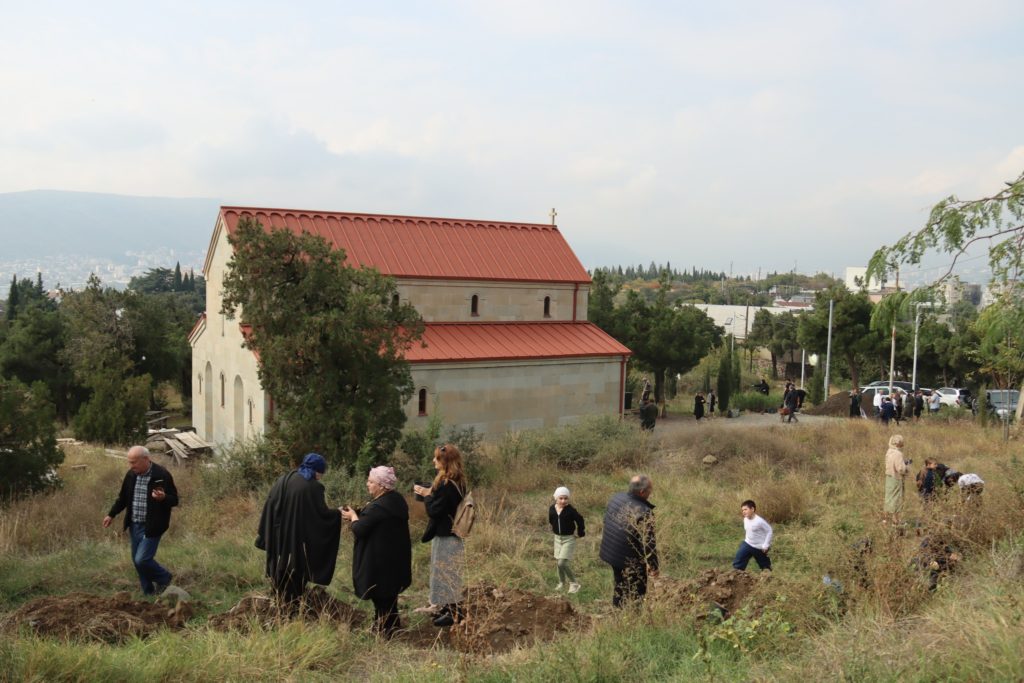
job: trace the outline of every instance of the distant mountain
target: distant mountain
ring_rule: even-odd
[[[173,249],[177,252],[194,252],[206,250],[220,203],[217,199],[191,198],[142,197],[64,191],[39,190],[0,194],[0,261],[43,258],[58,255],[75,255],[122,260],[126,251],[149,252],[159,248]]]

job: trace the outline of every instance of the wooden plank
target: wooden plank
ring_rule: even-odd
[[[189,432],[181,432],[174,437],[193,450],[200,450],[212,448],[212,445],[206,442],[193,433]]]
[[[178,459],[186,460],[189,458],[189,454],[186,448],[172,437],[167,437],[165,441],[171,449],[174,455]]]

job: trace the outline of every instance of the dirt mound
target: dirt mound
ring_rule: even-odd
[[[365,614],[333,598],[321,586],[314,586],[307,590],[300,603],[290,607],[281,607],[273,597],[255,592],[245,596],[227,612],[211,616],[208,621],[209,626],[217,630],[235,630],[248,633],[256,623],[267,630],[284,622],[299,619],[309,621],[324,621],[334,624],[344,624],[351,628],[359,627],[365,620]]]
[[[850,399],[848,392],[840,392],[830,396],[827,400],[820,404],[815,406],[806,406],[800,411],[809,415],[841,417],[849,417]],[[871,407],[871,398],[874,392],[866,392],[862,396],[862,401],[861,406]]]
[[[588,618],[577,613],[569,601],[562,598],[539,596],[530,592],[484,584],[468,588],[465,603],[465,619],[459,624],[450,628],[439,629],[426,621],[400,635],[399,639],[421,647],[449,646],[462,652],[477,654],[491,654],[509,651],[518,645],[528,645],[534,642],[551,640],[558,632],[582,630],[589,624]]]
[[[680,580],[663,578],[656,581],[652,587],[650,599],[677,605],[686,610],[692,611],[698,618],[702,618],[716,610],[722,618],[727,618],[746,603],[755,586],[761,581],[766,580],[769,575],[760,573],[756,575],[745,571],[712,569],[706,569],[696,579]]]
[[[128,592],[120,592],[111,597],[104,597],[82,593],[73,593],[63,596],[41,598],[28,602],[8,617],[0,626],[0,630],[13,631],[26,626],[38,634],[68,639],[93,640],[117,644],[132,637],[145,637],[162,628],[181,628],[192,614],[189,602],[179,601],[174,607],[164,603],[132,600]]]

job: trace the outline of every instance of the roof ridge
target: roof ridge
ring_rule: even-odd
[[[219,207],[221,212],[228,210],[253,213],[259,212],[318,216],[338,216],[421,221],[436,221],[469,224],[480,224],[498,227],[505,227],[553,230],[559,232],[557,225],[542,223],[535,223],[519,221],[509,221],[463,218],[431,216],[419,216],[399,214],[382,214],[362,212],[318,210],[230,205],[223,205]]]

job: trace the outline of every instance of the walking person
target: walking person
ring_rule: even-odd
[[[615,494],[609,501],[604,518],[604,526],[599,555],[601,560],[612,566],[614,583],[612,606],[619,607],[642,600],[647,591],[648,576],[657,577],[659,567],[653,517],[654,505],[648,501],[653,489],[653,483],[647,475],[639,474],[630,479],[628,491]]]
[[[279,477],[272,486],[263,507],[255,546],[266,552],[265,571],[282,606],[294,607],[304,593],[307,582],[323,585],[331,584],[335,569],[340,541],[342,508],[329,508],[325,501],[325,491],[320,479],[326,471],[327,461],[316,452],[305,455],[299,467]]]
[[[554,559],[556,560],[559,580],[556,590],[568,589],[568,593],[573,594],[577,593],[581,587],[571,567],[577,539],[585,537],[585,522],[583,516],[569,503],[570,493],[568,487],[560,486],[553,493],[554,503],[550,506],[548,519],[554,535]]]
[[[459,505],[468,490],[461,453],[454,444],[445,444],[435,449],[433,463],[437,473],[430,487],[414,485],[414,492],[424,498],[424,504],[429,520],[421,542],[431,544],[430,585],[430,604],[440,607],[440,612],[433,620],[433,625],[440,627],[449,626],[462,620],[462,580],[464,556],[464,541],[453,533],[452,527]]]
[[[123,528],[130,533],[132,560],[139,579],[142,593],[147,596],[161,593],[171,584],[172,576],[168,570],[157,562],[155,558],[161,538],[169,527],[171,511],[180,502],[171,472],[150,460],[150,453],[145,447],[136,445],[130,448],[127,454],[128,470],[123,479],[118,497],[101,523],[104,528],[109,528],[114,518],[122,511],[126,511]]]
[[[755,559],[759,568],[763,571],[771,572],[772,568],[771,560],[768,555],[773,537],[773,529],[767,522],[756,513],[756,505],[753,500],[746,500],[741,505],[740,509],[744,524],[745,536],[738,549],[733,562],[733,568],[739,570],[745,570],[751,558]]]
[[[856,389],[852,389],[849,393],[850,399],[849,416],[853,418],[857,418],[861,417],[861,408],[860,410],[861,397]]]
[[[895,421],[898,426],[903,416],[905,402],[904,399],[904,392],[897,389],[895,392],[894,406],[895,410]]]
[[[372,501],[359,511],[347,506],[342,509],[342,516],[350,522],[354,540],[352,573],[355,592],[360,599],[372,601],[375,611],[374,630],[385,638],[391,639],[401,627],[397,596],[411,585],[411,549],[408,506],[402,495],[395,491],[397,480],[394,469],[386,466],[377,466],[369,471],[366,486]]]
[[[786,409],[788,409],[787,423],[794,422],[799,422],[796,415],[800,407],[800,390],[796,390],[795,385],[785,396],[784,402]]]
[[[706,399],[703,393],[699,391],[695,396],[694,401],[694,416],[697,421],[701,420],[704,416]]]
[[[923,393],[921,389],[916,389],[913,399],[913,415],[916,421],[919,421],[924,408],[925,403]]]
[[[717,404],[717,397],[714,391],[712,389],[708,394],[709,417],[714,418]]]

